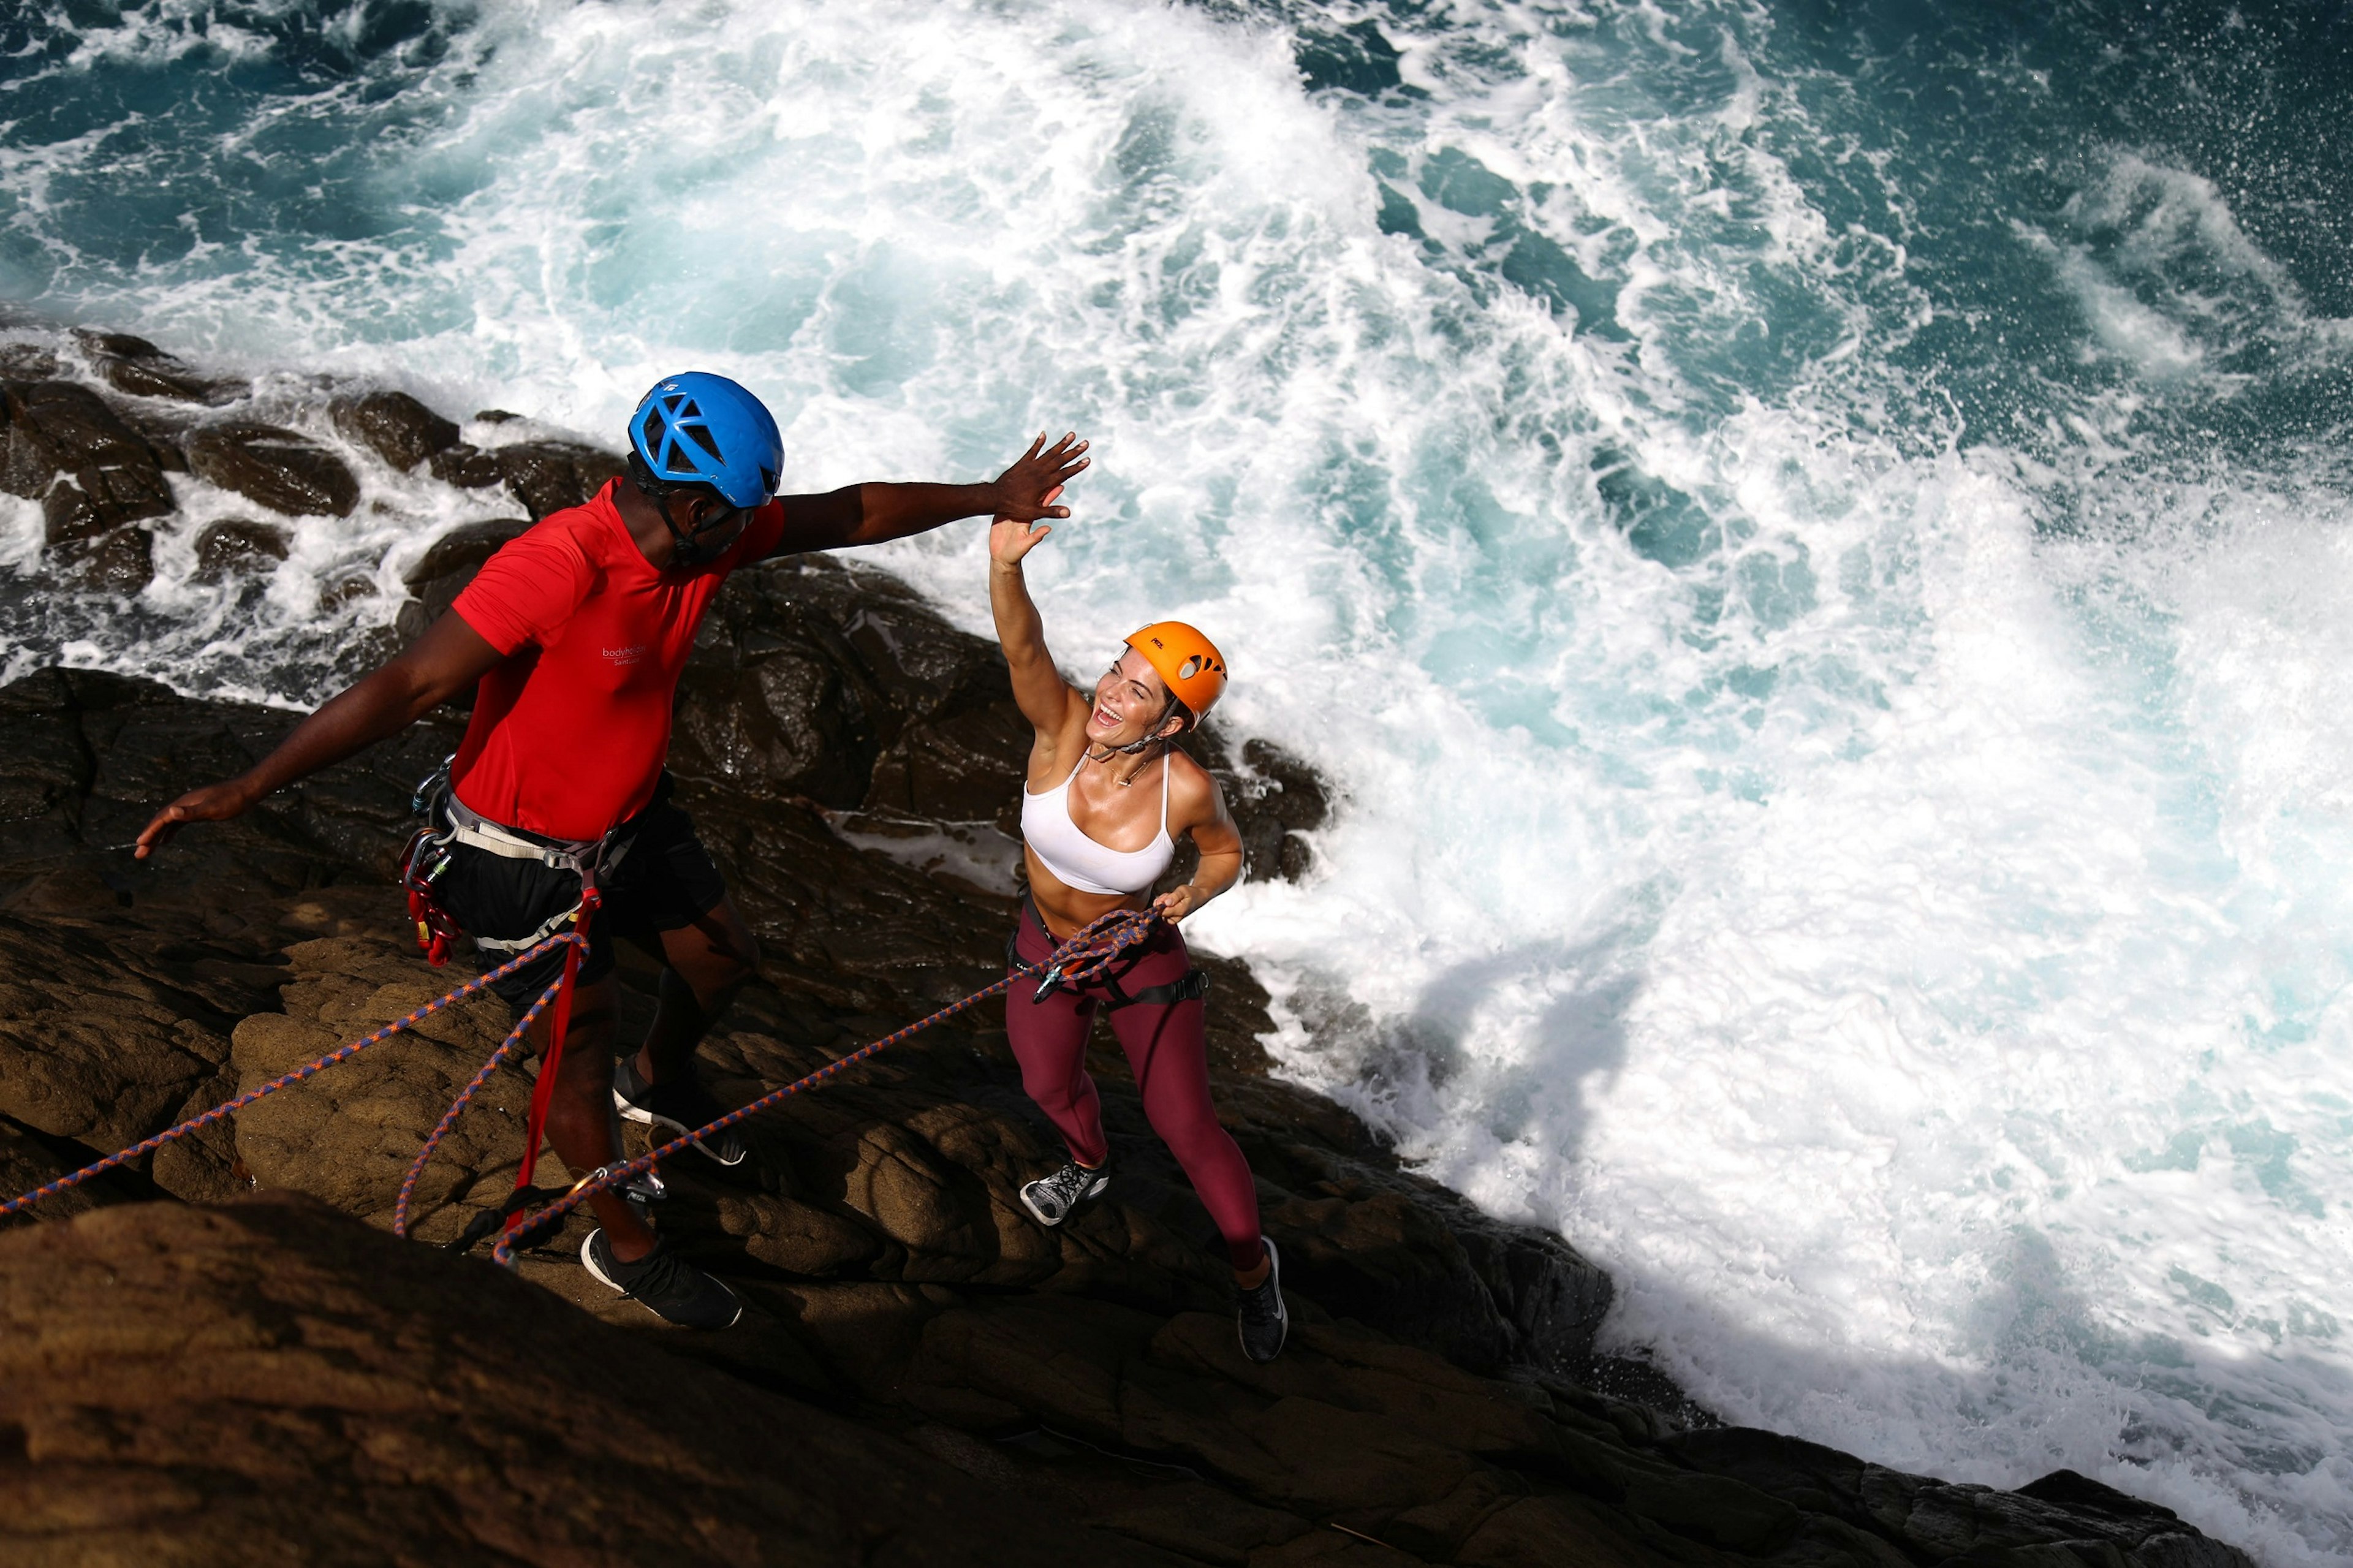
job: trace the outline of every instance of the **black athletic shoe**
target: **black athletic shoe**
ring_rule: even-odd
[[[1085,1202],[1100,1194],[1108,1185],[1108,1173],[1102,1168],[1091,1170],[1069,1161],[1052,1175],[1023,1185],[1019,1194],[1022,1203],[1040,1224],[1050,1227],[1059,1226]]]
[[[669,1130],[667,1137],[675,1138],[710,1124],[727,1113],[728,1108],[715,1100],[691,1073],[659,1086],[648,1084],[636,1070],[633,1057],[624,1057],[615,1065],[614,1097],[617,1110],[628,1121]],[[745,1159],[748,1148],[738,1129],[731,1127],[706,1142],[698,1139],[693,1147],[724,1166],[735,1166]]]
[[[723,1283],[679,1257],[667,1240],[659,1241],[654,1251],[631,1264],[618,1261],[601,1226],[591,1234],[582,1247],[582,1264],[594,1278],[649,1308],[668,1321],[688,1328],[713,1330],[730,1327],[742,1315],[743,1302]]]
[[[1272,1362],[1280,1353],[1287,1339],[1288,1315],[1281,1292],[1279,1253],[1271,1238],[1262,1239],[1269,1267],[1266,1279],[1257,1287],[1240,1291],[1238,1310],[1238,1324],[1241,1348],[1251,1362],[1262,1363]]]

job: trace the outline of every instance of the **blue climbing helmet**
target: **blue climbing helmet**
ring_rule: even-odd
[[[691,372],[661,379],[643,398],[628,426],[633,448],[658,480],[711,485],[733,507],[753,507],[775,495],[781,474],[783,452],[779,429],[768,410],[750,391],[733,380],[710,373]]]

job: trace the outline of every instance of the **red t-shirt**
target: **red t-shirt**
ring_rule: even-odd
[[[770,554],[783,537],[784,507],[774,500],[756,510],[733,545],[711,563],[688,572],[656,570],[642,554],[613,503],[615,479],[586,505],[552,513],[495,553],[453,603],[453,612],[506,658],[481,679],[470,726],[452,768],[453,788],[463,805],[493,822],[557,838],[596,839],[649,804],[666,758],[675,690],[711,599],[732,571]]]

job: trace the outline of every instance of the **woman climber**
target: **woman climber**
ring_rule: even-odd
[[[1028,1092],[1063,1133],[1071,1156],[1058,1172],[1022,1187],[1021,1202],[1042,1225],[1057,1227],[1109,1185],[1108,1152],[1096,1089],[1084,1066],[1085,1039],[1100,1009],[1126,1054],[1152,1126],[1176,1156],[1222,1235],[1240,1293],[1238,1321],[1243,1352],[1256,1363],[1274,1360],[1288,1332],[1275,1245],[1261,1236],[1253,1181],[1243,1153],[1218,1121],[1208,1091],[1203,977],[1193,967],[1176,923],[1238,881],[1243,865],[1240,840],[1215,780],[1173,743],[1205,715],[1226,684],[1225,663],[1207,637],[1183,623],[1163,622],[1138,631],[1089,693],[1067,684],[1050,656],[1020,563],[1052,530],[1001,517],[991,527],[990,593],[995,622],[1020,710],[1034,727],[1021,813],[1029,887],[1010,955],[1018,960],[1007,1004],[1008,1037]],[[1065,987],[1039,973],[1057,944],[1110,910],[1149,908],[1160,917],[1150,939],[1095,982]],[[1200,851],[1192,881],[1150,898],[1187,834]]]

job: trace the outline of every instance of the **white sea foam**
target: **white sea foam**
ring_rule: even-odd
[[[385,220],[374,237],[106,267],[60,250],[58,299],[189,350],[393,378],[453,410],[499,401],[610,441],[638,389],[682,361],[735,374],[772,397],[798,485],[989,473],[1038,428],[1082,427],[1099,458],[1032,574],[1064,661],[1083,669],[1139,620],[1180,613],[1229,644],[1232,722],[1310,757],[1342,794],[1305,885],[1246,887],[1187,928],[1258,964],[1277,997],[1287,1068],[1365,1108],[1433,1172],[1496,1210],[1557,1225],[1620,1281],[1611,1330],[1723,1413],[1941,1473],[2011,1485],[2064,1464],[2159,1500],[2279,1563],[2353,1559],[2353,1367],[2344,1340],[2353,1121],[2347,877],[2353,560],[2342,497],[2290,468],[2167,466],[2146,435],[2152,414],[2244,401],[2257,349],[2326,367],[2344,342],[2238,224],[2217,186],[2145,151],[2094,149],[2071,200],[2002,220],[2060,300],[2058,370],[2085,381],[2019,433],[1971,431],[1905,351],[1937,318],[1914,257],[1928,226],[1820,83],[1776,77],[1761,13],[1695,5],[1581,15],[1493,4],[1388,29],[1417,99],[1305,92],[1286,26],[1111,0],[1044,5],[622,4],[497,7],[406,79],[384,155],[342,178]],[[309,520],[259,601],[190,584],[193,529],[243,505],[195,483],[137,616],[69,656],[222,687],[308,695],[439,528],[508,509],[495,494],[457,500],[353,453],[368,498],[354,521]],[[982,625],[980,542],[966,527],[882,552],[966,625]],[[33,222],[83,143],[0,164]],[[293,377],[264,388],[267,408],[335,440]],[[355,570],[382,590],[320,620],[320,589]],[[0,514],[5,560],[23,560],[37,517]],[[348,84],[285,112],[358,115]],[[176,47],[152,26],[109,48]]]

